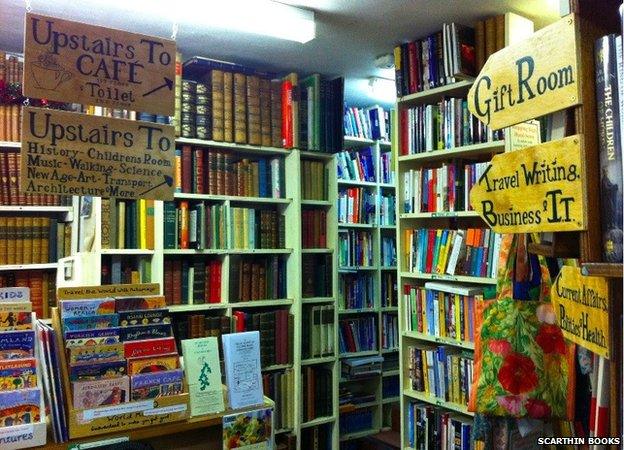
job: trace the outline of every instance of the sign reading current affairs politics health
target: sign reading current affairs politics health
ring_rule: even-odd
[[[561,329],[565,338],[599,355],[609,358],[609,296],[607,280],[601,277],[582,276],[579,267],[563,266],[551,289],[551,297],[558,325]]]
[[[494,129],[499,129],[576,105],[580,103],[579,71],[577,42],[578,24],[575,16],[571,14],[540,30],[521,42],[502,49],[489,57],[468,93],[468,108],[479,120]]]
[[[472,206],[494,231],[500,233],[513,233],[571,231],[584,230],[586,222],[582,181],[581,144],[582,135],[574,135],[563,139],[494,156],[475,186],[470,190],[470,201]]]
[[[168,115],[174,115],[175,41],[29,13],[26,16],[25,32],[24,95],[28,97],[43,98],[54,101],[70,102]]]
[[[147,122],[108,118],[41,108],[25,107],[23,111],[21,151],[20,191],[28,193],[109,197],[128,199],[149,199],[172,200],[175,154],[174,129],[170,126]]]

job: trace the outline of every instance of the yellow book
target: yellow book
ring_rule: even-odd
[[[412,230],[406,229],[404,230],[403,245],[403,251],[404,259],[405,263],[403,269],[410,271],[412,270],[411,245],[412,234]]]
[[[49,273],[44,272],[42,278],[42,305],[43,317],[40,318],[46,318],[50,317],[49,310],[50,301],[49,300]]]
[[[49,217],[41,218],[40,236],[41,244],[41,253],[40,251],[41,259],[41,263],[48,263],[50,258],[49,251],[50,227],[51,220]],[[53,237],[56,238],[56,236]]]
[[[427,309],[426,304],[427,306],[427,295],[425,290],[421,289],[420,291],[421,295],[421,312],[422,332],[425,334],[429,334],[428,331]]]
[[[154,207],[154,200],[146,200],[146,249],[155,249],[155,238]]]
[[[23,254],[23,264],[31,264],[36,256],[33,251],[34,225],[34,217],[25,217],[23,231],[24,229]]]
[[[134,270],[132,271],[131,272],[131,281],[130,279],[131,284],[139,284],[141,283],[139,271],[135,270]]]
[[[147,214],[147,207],[146,200],[142,199],[139,199],[139,226],[137,231],[138,233],[139,249],[147,249]]]
[[[15,247],[16,259],[16,264],[25,264],[26,260],[24,252],[24,243],[26,236],[25,222],[25,218],[23,217],[16,217]]]
[[[16,241],[15,227],[16,225],[15,217],[9,217],[7,220],[7,254],[8,264],[16,264]],[[39,257],[41,253],[40,229],[42,218],[33,218],[32,237],[32,261],[39,261]]]
[[[430,394],[429,385],[428,365],[427,362],[427,351],[418,349],[416,350],[421,352],[422,369],[423,375],[423,379],[424,391],[426,394]]]
[[[0,219],[0,265],[4,265],[8,264],[7,245],[8,242],[7,237],[7,231],[8,221],[6,216],[2,216]]]
[[[444,337],[446,336],[446,328],[445,303],[444,305],[445,300],[445,296],[443,292],[437,292],[438,306],[438,330],[439,336]]]
[[[125,249],[125,227],[126,219],[125,221],[126,209],[126,203],[123,201],[119,201],[117,204],[118,211],[117,212],[117,235],[118,239],[117,246],[118,249]]]

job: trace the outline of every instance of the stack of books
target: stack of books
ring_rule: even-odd
[[[343,378],[350,379],[364,378],[382,374],[382,366],[384,358],[380,355],[375,356],[356,358],[347,358],[342,360],[342,368],[341,373]]]
[[[319,358],[334,355],[334,332],[335,328],[334,321],[334,305],[321,305],[307,306],[303,307],[302,334],[302,354],[304,358]]]
[[[164,249],[223,249],[227,247],[228,237],[228,228],[226,224],[226,206],[222,204],[208,204],[203,202],[193,203],[185,201],[177,202],[164,202]]]
[[[370,316],[362,316],[339,320],[339,339],[340,353],[342,354],[377,350],[377,334],[378,334],[376,321],[376,317]]]
[[[347,188],[338,190],[338,222],[346,224],[352,223],[373,224],[375,220],[376,195],[365,188]]]
[[[19,215],[10,217],[0,216],[0,265],[29,264],[42,264],[53,263],[66,256],[71,255],[71,225],[49,217],[36,217]]]
[[[304,254],[302,257],[302,298],[323,297],[331,297],[333,294],[333,267],[331,255],[317,254]]]
[[[369,267],[373,266],[373,244],[372,233],[368,231],[344,230],[339,230],[338,242],[339,258],[339,267],[349,268],[352,267]]]
[[[230,302],[276,299],[282,299],[286,298],[286,260],[277,256],[269,256],[267,257],[244,257],[237,259],[233,259],[230,264],[230,279],[229,288]]]
[[[167,305],[217,303],[221,303],[222,264],[220,260],[204,260],[192,258],[171,258],[167,257],[164,262],[164,293]]]
[[[301,213],[302,229],[301,227],[302,239],[302,248],[327,248],[327,211],[323,209],[307,209],[303,208]]]
[[[434,448],[442,450],[451,450],[469,448],[481,448],[482,443],[470,439],[473,425],[471,420],[457,414],[453,414],[424,403],[410,400],[407,404],[407,443],[412,448]]]
[[[277,210],[244,208],[240,207],[232,207],[230,210],[230,229],[228,234],[229,242],[229,248],[234,249],[272,249],[285,248],[285,218],[283,214],[279,214]]]
[[[101,212],[102,222],[101,245],[103,249],[154,249],[154,200],[121,200],[110,198],[112,199],[102,199],[102,208]]]
[[[391,129],[390,120],[390,111],[385,109],[378,105],[366,108],[348,107],[345,104],[344,121],[344,132],[345,136],[376,140],[390,141],[390,133]]]
[[[336,155],[338,180],[344,180],[362,182],[376,182],[374,159],[373,161],[373,150],[370,146],[362,149],[341,152]]]
[[[331,369],[321,366],[308,366],[303,368],[302,373],[303,405],[303,421],[306,422],[319,418],[333,415],[332,399],[333,385],[333,374]]]
[[[302,159],[301,164],[301,195],[303,200],[327,200],[327,195],[326,170],[323,162]]]
[[[374,308],[374,278],[372,274],[362,272],[358,273],[350,273],[342,274],[339,278],[338,303],[341,309],[359,309]]]
[[[5,104],[5,103],[0,104],[0,141],[10,141],[15,142],[20,141],[21,133],[21,117],[22,111],[21,102],[19,96],[14,102]],[[23,58],[15,55],[10,55],[3,51],[0,51],[0,85],[5,86],[19,86],[23,78]]]

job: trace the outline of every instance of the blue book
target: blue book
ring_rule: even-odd
[[[268,190],[267,179],[267,161],[264,159],[260,159],[258,162],[258,167],[259,189],[259,197],[270,197]]]
[[[380,139],[379,113],[377,108],[372,108],[368,110],[371,126],[371,130],[372,140],[376,140]]]
[[[411,402],[408,406],[408,439],[409,445],[410,447],[414,447],[414,404]]]
[[[236,409],[262,404],[264,400],[261,371],[259,331],[251,331],[238,333],[222,335],[223,354],[225,364],[226,382],[228,388],[229,408]]]

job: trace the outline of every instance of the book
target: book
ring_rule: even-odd
[[[341,354],[352,353],[366,351],[373,351],[378,349],[377,326],[376,318],[371,316],[360,316],[347,319],[342,319],[338,322],[339,332],[339,350]]]
[[[127,373],[126,360],[119,360],[117,361],[110,361],[94,363],[79,363],[69,364],[69,377],[71,381],[86,380],[96,380],[108,378],[114,378],[128,374]]]
[[[128,374],[131,375],[146,373],[158,372],[172,370],[179,368],[179,356],[176,352],[168,354],[161,354],[157,356],[152,356],[136,358],[128,358]]]
[[[38,383],[36,369],[36,362],[35,358],[25,358],[23,359],[0,360],[0,391],[4,391],[37,387]]]
[[[123,342],[124,350],[124,357],[128,359],[133,358],[145,357],[162,355],[166,355],[177,352],[176,343],[174,337],[165,337],[163,338],[149,339],[129,341]]]
[[[30,305],[26,305],[18,303],[16,305],[24,305],[27,311],[0,311],[0,332],[18,330],[27,330],[32,329],[32,314],[30,311]],[[9,304],[4,304],[5,307]]]
[[[0,391],[0,427],[10,426],[24,424],[28,424],[40,422],[41,392],[39,388],[31,388],[29,389],[24,389],[8,391]]]
[[[224,355],[226,378],[226,383],[228,387],[228,394],[229,406],[234,409],[238,409],[263,403],[259,334],[258,331],[221,335]]]
[[[165,296],[154,295],[156,296],[134,297],[119,297],[115,298],[115,309],[116,313],[133,310],[162,309],[166,307]]]
[[[122,360],[124,357],[124,347],[122,343],[113,343],[111,344],[87,345],[80,347],[71,347],[67,349],[70,363],[95,363]]]
[[[214,337],[205,337],[205,338],[182,340],[182,350],[185,355],[185,372],[186,382],[189,388],[191,403],[191,416],[195,416],[223,411],[225,407],[221,379],[221,367],[219,361],[218,339]]]
[[[183,370],[179,369],[174,370],[144,373],[130,376],[130,395],[131,401],[137,401],[165,396],[177,395],[183,393]]]
[[[171,324],[171,318],[167,309],[152,309],[150,310],[141,310],[127,311],[119,313],[119,326],[123,327],[126,326],[145,325],[158,324]]]
[[[93,316],[71,317],[62,319],[62,326],[64,331],[75,331],[101,328],[113,328],[118,326],[119,322],[119,316],[116,314],[104,314],[102,315]]]
[[[119,337],[122,342],[131,341],[139,341],[162,338],[166,338],[172,336],[172,329],[171,324],[153,324],[151,325],[144,325],[121,327],[119,329]]]
[[[30,330],[15,331],[0,333],[0,360],[5,360],[20,359],[34,357],[34,352],[35,338],[34,331]]]
[[[343,230],[339,230],[338,243],[338,255],[339,267],[343,268],[358,267],[368,267],[373,266],[373,244],[372,233],[369,231]]]
[[[261,409],[223,416],[223,450],[240,449],[264,449],[269,450],[273,448],[274,437],[273,424],[273,410],[270,408]]]
[[[96,380],[76,381],[72,382],[73,402],[73,408],[79,410],[96,408],[100,406],[121,404],[128,401],[129,397],[129,380],[127,376],[122,377]]]
[[[294,372],[291,368],[284,371],[273,371],[263,373],[263,387],[264,395],[270,398],[274,401],[275,405],[273,413],[275,429],[289,429],[294,427],[294,412],[290,406],[294,400],[295,391],[294,390]]]
[[[112,298],[104,298],[100,299],[78,300],[62,300],[58,302],[61,318],[71,318],[92,316],[101,315],[109,315],[115,313],[115,300]]]

